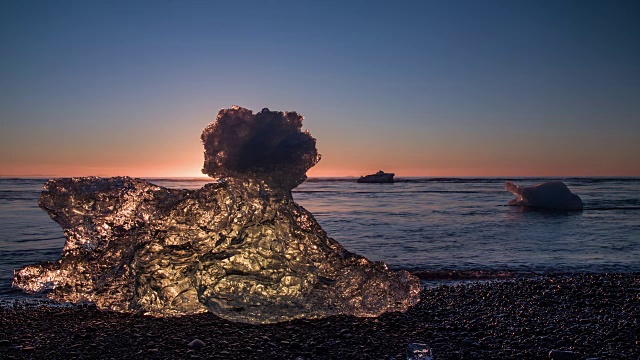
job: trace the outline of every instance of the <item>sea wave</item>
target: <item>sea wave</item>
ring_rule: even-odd
[[[419,270],[410,272],[422,280],[480,280],[505,279],[514,278],[518,276],[522,276],[523,272],[509,271],[500,271],[478,270]]]
[[[385,191],[385,194],[394,194],[417,193],[503,193],[504,191],[486,191],[476,190],[392,190],[390,191]],[[380,194],[380,191],[360,191],[338,190],[293,190],[292,193],[338,193],[361,194]]]
[[[582,210],[585,211],[602,211],[621,210],[640,210],[640,206],[619,206],[617,207],[586,207]]]

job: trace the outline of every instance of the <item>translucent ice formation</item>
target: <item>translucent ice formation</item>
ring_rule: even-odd
[[[204,129],[201,138],[205,148],[205,158],[203,172],[213,177],[259,178],[275,186],[290,190],[306,180],[306,172],[321,159],[316,149],[316,140],[307,132],[301,132],[303,116],[295,112],[273,112],[266,108],[254,115],[250,110],[235,106],[229,109],[221,109],[216,120]]]
[[[533,186],[523,187],[517,185],[510,181],[506,181],[505,186],[506,190],[514,194],[516,198],[510,201],[508,205],[525,206],[535,208],[540,208],[554,210],[583,210],[583,204],[580,197],[572,193],[564,183],[560,181],[556,181],[544,182]]]
[[[192,314],[209,311],[229,320],[253,323],[268,323],[301,318],[313,318],[341,314],[360,316],[377,316],[388,311],[404,311],[419,300],[419,280],[405,271],[390,271],[383,262],[373,262],[349,252],[325,233],[310,213],[293,201],[289,190],[303,179],[306,169],[319,161],[314,139],[308,134],[299,132],[302,117],[294,113],[275,113],[265,110],[253,117],[248,109],[236,108],[221,111],[215,124],[206,127],[202,138],[207,148],[205,170],[224,179],[197,190],[180,190],[163,188],[142,180],[125,177],[105,178],[92,177],[48,180],[38,204],[64,229],[66,241],[61,260],[26,266],[15,272],[14,285],[28,292],[51,290],[49,297],[61,301],[95,303],[99,308],[125,312],[139,312],[162,316]]]

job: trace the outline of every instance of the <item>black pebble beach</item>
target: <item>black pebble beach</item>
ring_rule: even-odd
[[[405,359],[407,343],[422,342],[431,346],[435,360],[460,359],[547,359],[551,350],[564,350],[572,352],[576,359],[640,359],[640,273],[626,274],[593,274],[551,275],[429,288],[422,290],[420,303],[405,313],[390,313],[377,318],[332,317],[318,320],[299,320],[271,325],[250,325],[225,321],[211,314],[168,318],[162,318],[100,311],[90,306],[60,307],[18,305],[0,308],[0,359],[198,359]]]

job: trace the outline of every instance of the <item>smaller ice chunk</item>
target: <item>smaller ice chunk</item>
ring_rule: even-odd
[[[407,347],[407,360],[433,360],[433,357],[431,349],[427,344],[421,343],[410,343]]]
[[[554,181],[544,182],[530,187],[519,186],[510,181],[505,181],[505,189],[517,196],[507,204],[515,206],[525,206],[535,208],[539,208],[555,210],[583,210],[583,203],[580,197],[572,193],[562,181]]]

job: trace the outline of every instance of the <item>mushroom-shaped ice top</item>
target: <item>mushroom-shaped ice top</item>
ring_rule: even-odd
[[[262,180],[274,187],[290,191],[306,179],[306,172],[320,160],[316,147],[316,139],[312,137],[308,131],[301,132],[303,117],[296,112],[287,112],[271,111],[266,108],[254,115],[252,111],[238,106],[227,109],[221,109],[215,121],[206,127],[201,136],[205,151],[203,173],[213,177],[231,177],[242,178],[249,177]]]

